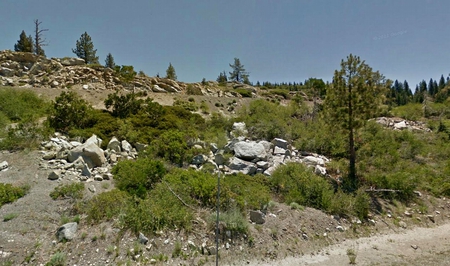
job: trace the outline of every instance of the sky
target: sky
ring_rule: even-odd
[[[72,50],[81,35],[86,31],[91,37],[100,62],[104,64],[107,54],[111,52],[117,65],[133,65],[136,71],[143,71],[150,76],[164,76],[170,62],[174,67],[179,80],[186,82],[200,82],[203,78],[214,81],[222,71],[230,72],[234,58],[238,58],[248,72],[250,81],[291,82],[300,82],[312,77],[331,82],[334,71],[340,68],[340,62],[350,54],[357,55],[375,70],[392,80],[407,81],[412,88],[422,80],[439,79],[442,74],[447,77],[450,72],[450,1],[446,0],[244,0],[81,0],[74,1],[59,0],[0,0],[0,50],[13,49],[23,29],[28,35],[33,34],[35,18],[42,22],[41,29],[49,29],[43,34],[49,46],[44,47],[47,57],[76,57]]]

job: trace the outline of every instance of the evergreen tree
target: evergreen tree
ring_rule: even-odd
[[[107,67],[113,69],[116,67],[114,59],[111,53],[108,53],[108,54],[105,61],[105,67]]]
[[[344,180],[344,186],[350,190],[354,190],[358,187],[359,183],[356,172],[355,132],[358,128],[362,127],[367,119],[371,118],[378,114],[380,107],[390,85],[390,81],[385,79],[379,72],[373,72],[372,68],[363,61],[357,56],[350,54],[345,61],[341,60],[341,69],[335,71],[332,84],[327,92],[324,104],[325,117],[348,135],[349,161],[349,175]]]
[[[245,71],[244,65],[241,64],[239,59],[238,58],[234,58],[234,64],[230,64],[230,68],[231,67],[233,71],[228,73],[230,74],[229,79],[232,81],[240,82],[244,82],[248,83],[249,82],[248,78],[249,76],[248,72]]]
[[[432,78],[430,78],[428,85],[428,91],[429,95],[434,96],[437,91],[436,91],[434,86],[434,82]]]
[[[223,84],[227,83],[228,79],[225,71],[221,72],[216,80],[219,84]]]
[[[169,63],[169,66],[166,71],[166,78],[173,80],[177,80],[177,76],[175,70],[175,68],[171,65],[173,64]]]
[[[86,32],[81,35],[80,39],[76,41],[76,48],[71,50],[74,53],[80,58],[84,59],[86,64],[98,64],[98,58],[96,55],[96,51],[97,51],[94,47],[91,37]]]
[[[439,82],[438,89],[439,87],[439,91],[443,89],[444,88],[446,84],[444,83],[446,83],[443,75],[441,75]]]
[[[413,95],[412,91],[411,90],[407,81],[405,80],[403,84],[403,86],[407,96],[408,96],[408,101],[409,103],[410,99]]]
[[[33,40],[31,35],[27,37],[27,36],[24,30],[23,29],[20,35],[20,38],[14,46],[14,50],[17,52],[28,52],[32,53],[33,51]]]

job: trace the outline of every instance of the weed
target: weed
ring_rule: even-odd
[[[9,221],[17,217],[19,215],[16,213],[11,213],[4,215],[3,220],[5,222]]]
[[[304,209],[305,208],[301,205],[295,202],[291,202],[290,207],[292,208],[290,209],[297,210],[303,211]]]
[[[65,253],[60,252],[56,252],[50,259],[51,260],[44,265],[47,266],[65,266],[66,264],[66,257]]]
[[[176,258],[180,256],[182,252],[182,249],[181,242],[177,241],[175,243],[174,249],[172,253],[172,258]]]
[[[73,184],[61,185],[57,186],[50,194],[50,197],[55,200],[58,199],[63,199],[67,198],[76,199],[81,199],[83,196],[83,192],[85,187],[84,183],[71,183]]]
[[[351,248],[347,249],[347,255],[349,259],[349,263],[352,264],[356,264],[357,253],[356,252],[354,248]]]

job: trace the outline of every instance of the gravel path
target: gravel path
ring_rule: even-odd
[[[317,265],[338,266],[350,264],[347,254],[347,249],[354,249],[357,255],[356,262],[357,265],[450,265],[450,224],[445,224],[432,228],[417,228],[399,233],[395,233],[371,237],[345,241],[341,243],[329,246],[317,254],[311,255],[305,255],[301,257],[290,257],[280,260],[266,263],[256,262],[252,262],[247,265],[259,266]]]

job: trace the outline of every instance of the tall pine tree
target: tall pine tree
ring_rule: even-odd
[[[331,86],[327,91],[324,105],[325,117],[348,135],[349,161],[349,172],[348,177],[344,178],[344,184],[347,189],[354,190],[359,186],[359,182],[356,171],[355,132],[359,128],[363,126],[367,119],[371,118],[378,114],[381,106],[390,84],[378,71],[374,72],[370,66],[368,65],[357,56],[350,54],[346,61],[342,60],[341,65],[341,69],[335,71]]]
[[[230,68],[231,67],[233,71],[231,72],[229,72],[229,79],[232,81],[249,83],[249,75],[246,71],[244,67],[245,66],[241,64],[239,58],[234,58],[234,64],[230,64]]]
[[[94,49],[94,45],[90,36],[86,32],[81,35],[80,39],[76,41],[76,48],[71,50],[74,53],[80,58],[84,59],[86,64],[98,64],[98,56],[96,56],[96,49]]]

